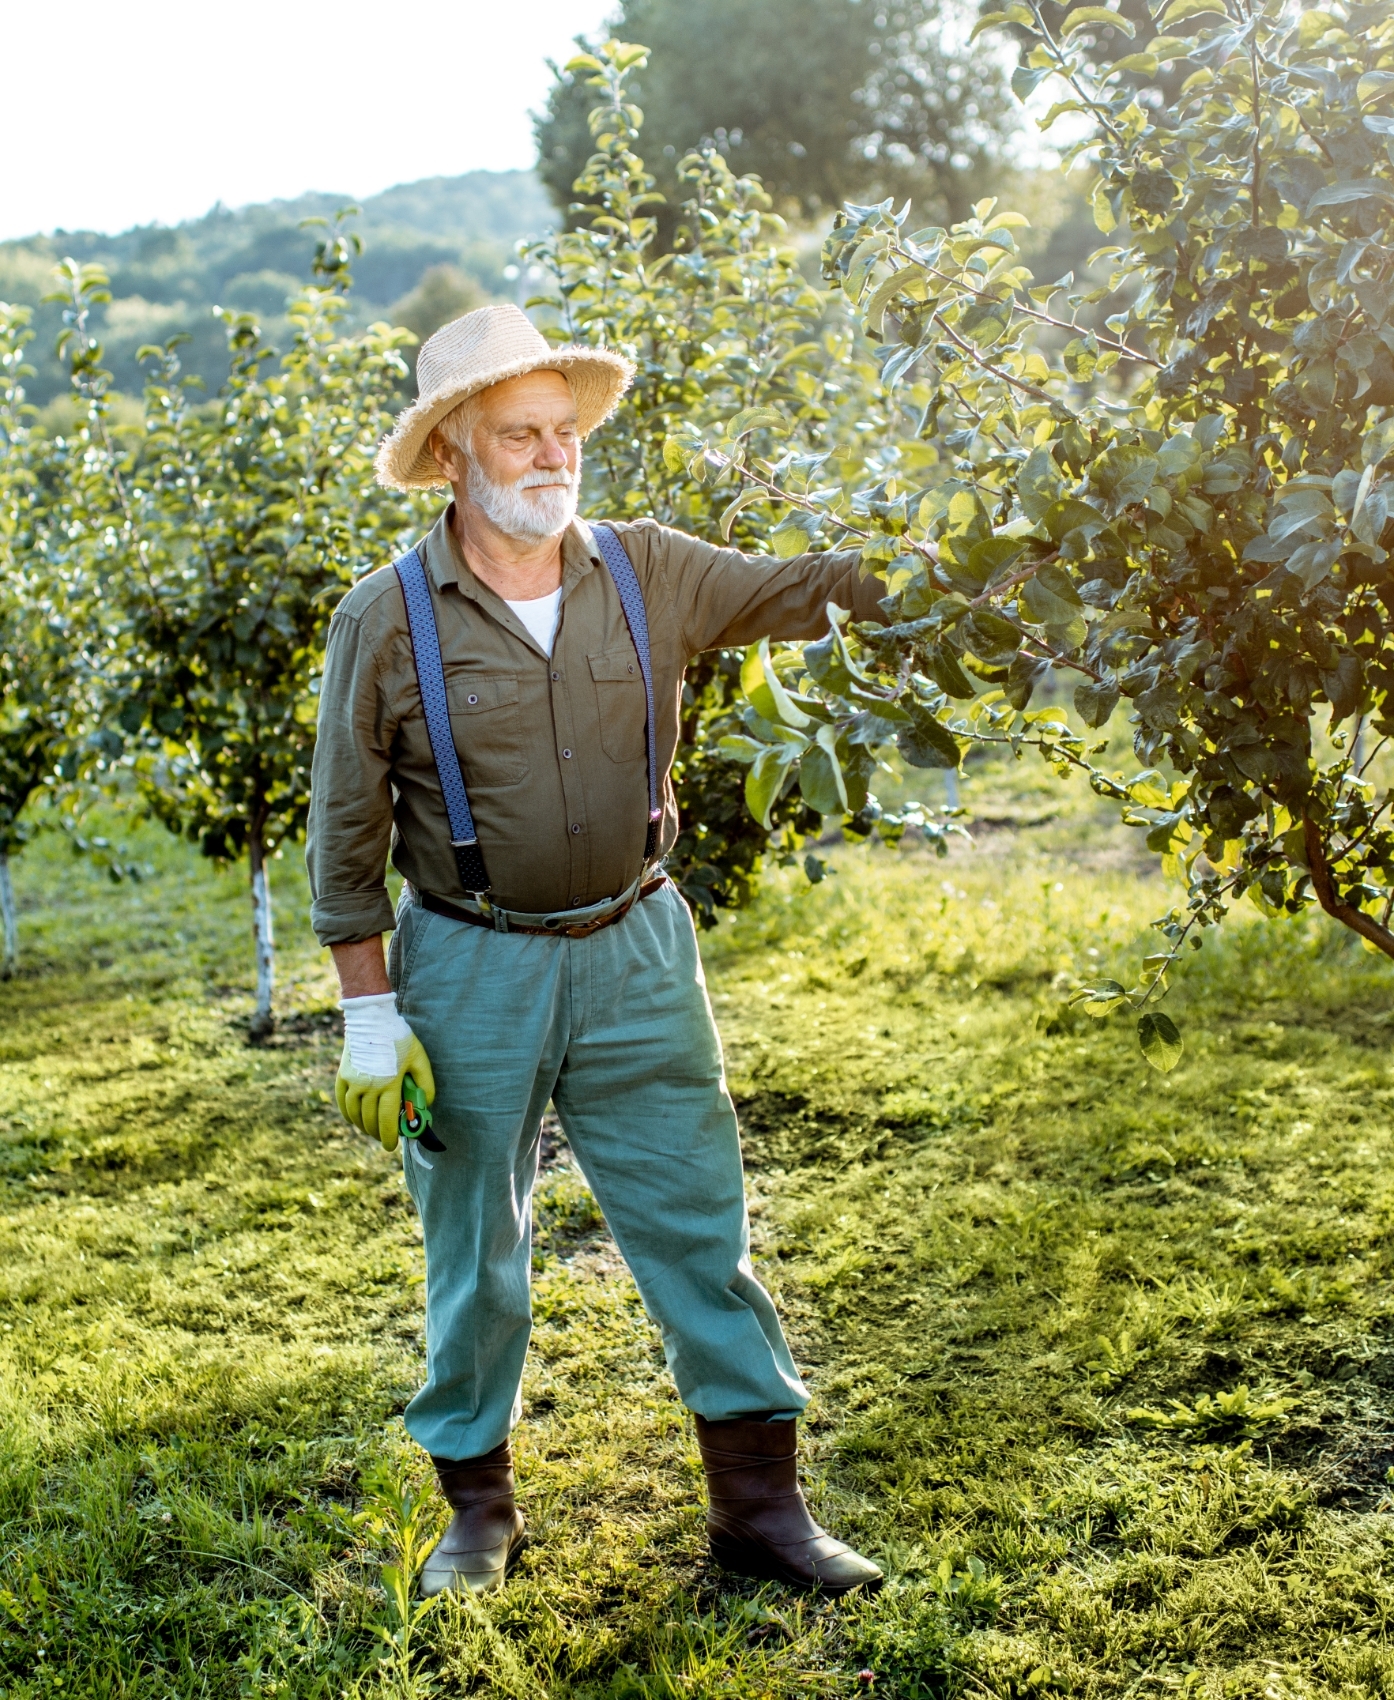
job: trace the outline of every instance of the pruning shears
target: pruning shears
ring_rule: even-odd
[[[433,1116],[423,1090],[408,1072],[402,1079],[402,1101],[399,1119],[399,1133],[404,1138],[418,1140],[424,1149],[434,1152],[443,1152],[447,1148],[432,1131]]]

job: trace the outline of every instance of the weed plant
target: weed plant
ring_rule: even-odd
[[[273,865],[287,985],[275,1042],[248,1047],[244,893],[171,838],[138,836],[149,878],[115,888],[42,834],[18,869],[26,972],[0,990],[0,1554],[0,1690],[6,1700],[489,1695],[566,1700],[778,1700],[801,1696],[1382,1696],[1394,1689],[1390,1264],[1391,973],[1324,922],[1238,924],[1207,944],[1178,988],[1189,1049],[1170,1077],[1146,1069],[1128,1026],[1070,1013],[1059,994],[1068,978],[1128,970],[1167,894],[1079,805],[1048,824],[1009,775],[978,773],[969,792],[1005,797],[1002,826],[949,857],[840,848],[817,888],[788,873],[703,944],[746,1136],[758,1267],[781,1301],[815,1394],[805,1433],[817,1514],[879,1559],[891,1580],[876,1598],[829,1603],[722,1577],[704,1559],[697,1448],[639,1301],[567,1150],[550,1139],[536,1207],[535,1338],[516,1450],[533,1545],[506,1591],[485,1600],[416,1601],[410,1573],[446,1516],[399,1418],[422,1368],[420,1235],[395,1162],[335,1122],[329,1092],[338,1045],[327,965],[303,927],[303,877],[289,857]]]

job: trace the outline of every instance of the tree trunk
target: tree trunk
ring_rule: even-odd
[[[269,1037],[274,1030],[272,999],[274,984],[274,942],[271,895],[264,848],[259,834],[252,836],[249,852],[257,976],[256,1004],[249,1032],[252,1042],[258,1043]]]
[[[1394,934],[1365,912],[1337,898],[1320,829],[1309,816],[1303,821],[1305,846],[1314,891],[1322,908],[1326,913],[1366,939],[1387,955],[1394,957]]]
[[[3,964],[0,968],[0,978],[8,980],[16,972],[18,953],[17,916],[8,854],[0,851],[0,914],[3,918]]]

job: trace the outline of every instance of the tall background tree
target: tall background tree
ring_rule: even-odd
[[[682,199],[678,163],[705,138],[713,139],[738,176],[757,175],[779,211],[810,216],[852,200],[913,193],[919,205],[961,217],[1000,167],[1001,146],[1013,123],[1000,54],[956,48],[939,6],[923,0],[878,5],[848,0],[682,0],[622,0],[613,33],[651,49],[648,64],[630,79],[628,95],[644,112],[646,162],[669,209],[659,215],[658,240],[669,240]],[[540,173],[558,209],[567,214],[594,144],[587,120],[593,97],[584,75],[562,72],[536,125]]]
[[[307,813],[318,676],[329,618],[356,573],[390,560],[421,515],[413,501],[377,487],[371,463],[406,371],[399,349],[409,334],[380,322],[354,337],[341,334],[353,241],[336,228],[319,245],[315,281],[287,304],[294,337],[283,356],[267,346],[252,315],[227,315],[233,372],[215,408],[194,405],[180,380],[176,347],[148,351],[157,369],[146,395],[146,434],[121,468],[126,506],[108,531],[107,561],[121,604],[120,649],[105,686],[115,719],[133,744],[137,787],[149,811],[221,864],[248,858],[258,979],[251,1035],[264,1038],[273,1028],[274,946],[269,860],[280,845],[300,837]]]
[[[104,288],[100,272],[71,263],[65,272],[63,350],[84,413],[76,430],[57,439],[35,430],[24,392],[27,347],[32,337],[29,308],[0,302],[0,918],[4,919],[1,976],[9,978],[18,963],[18,920],[10,864],[35,830],[30,802],[47,788],[62,789],[82,771],[116,753],[116,741],[100,727],[100,677],[114,611],[93,569],[93,548],[104,532],[109,512],[111,443],[107,422],[106,374],[100,367],[100,348],[88,332],[88,314]],[[104,856],[114,874],[120,864]]]

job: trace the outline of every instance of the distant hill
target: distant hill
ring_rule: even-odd
[[[173,226],[143,226],[121,233],[63,232],[0,243],[0,299],[34,305],[37,335],[29,353],[38,375],[25,384],[31,400],[41,406],[69,391],[64,371],[53,354],[60,309],[39,304],[52,285],[51,268],[65,256],[101,263],[111,276],[113,299],[97,327],[119,390],[138,394],[143,378],[134,358],[137,348],[185,331],[193,338],[181,353],[187,370],[197,372],[212,392],[227,373],[224,333],[210,311],[215,304],[258,312],[273,342],[284,339],[284,299],[308,274],[317,232],[299,228],[303,218],[331,217],[353,197],[317,193],[234,210],[217,206],[205,216]],[[540,234],[555,223],[555,210],[532,172],[476,172],[398,185],[359,203],[364,252],[355,268],[355,318],[364,323],[385,316],[424,335],[448,317],[482,301],[513,296],[514,288],[502,275],[518,239]]]

